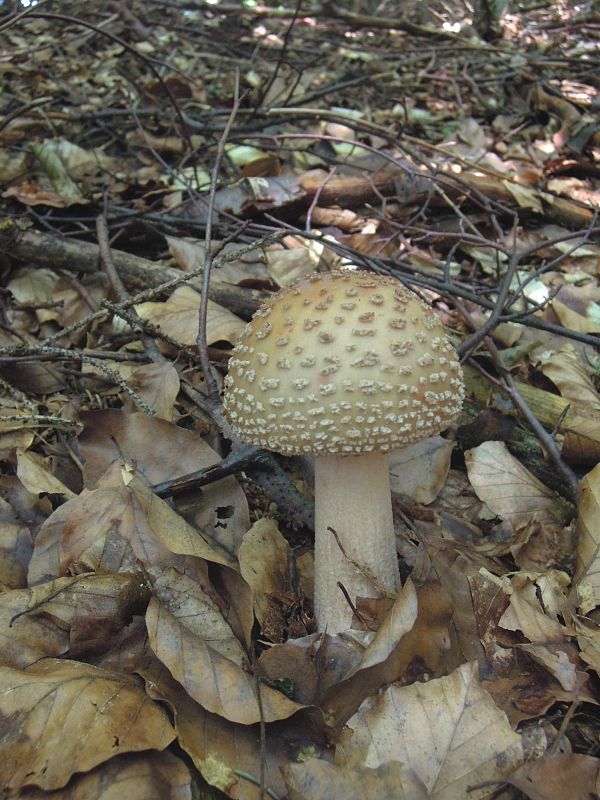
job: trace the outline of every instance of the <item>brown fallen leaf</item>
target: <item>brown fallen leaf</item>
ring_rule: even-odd
[[[104,652],[108,643],[131,621],[132,616],[145,610],[149,597],[149,586],[136,572],[110,575],[85,575],[74,578],[59,579],[35,586],[29,592],[30,596],[26,615],[20,616],[13,624],[13,630],[25,619],[52,622],[60,630],[68,632],[70,656],[87,660],[94,655]]]
[[[263,765],[265,788],[281,798],[286,794],[280,768],[297,758],[303,752],[321,753],[323,749],[316,746],[314,727],[298,717],[269,725],[266,729],[267,748],[262,748],[259,725],[241,725],[230,722],[222,717],[208,712],[195,702],[171,676],[166,668],[156,660],[142,668],[140,672],[146,680],[150,696],[166,702],[172,710],[179,744],[188,754],[206,781],[234,800],[260,800],[259,779]]]
[[[505,780],[512,785],[524,792],[530,800],[588,800],[598,795],[599,782],[600,759],[587,755],[571,753],[556,753],[535,761],[525,763]]]
[[[31,600],[35,590],[22,589],[0,592],[0,665],[17,668],[24,668],[46,657],[57,657],[69,652],[69,633],[43,616],[31,615],[26,613],[31,604]],[[69,585],[73,579],[64,578],[51,583]]]
[[[487,661],[486,667],[490,668],[496,676],[511,675],[515,669],[517,656],[514,646],[521,638],[499,627],[499,621],[509,605],[509,596],[502,580],[496,577],[486,570],[482,569],[468,576],[472,599],[473,611],[477,624],[480,639]]]
[[[62,788],[74,773],[89,770],[116,755],[149,749],[162,750],[174,739],[175,733],[164,710],[147,697],[135,680],[79,662],[47,659],[22,670],[0,667],[0,684],[3,688],[0,698],[0,712],[4,721],[3,739],[0,743],[0,786],[13,791],[32,785],[48,790]]]
[[[538,596],[539,589],[533,581],[525,574],[517,573],[509,580],[503,577],[502,581],[509,596],[509,604],[499,621],[500,627],[513,631],[521,631],[531,643],[562,642],[571,634],[570,630],[559,622],[552,614],[548,614]]]
[[[312,759],[303,764],[289,764],[284,770],[284,776],[289,793],[289,800],[332,800],[332,798],[344,798],[344,800],[362,800],[366,797],[400,800],[429,800],[429,795],[423,783],[409,768],[397,761],[389,761],[375,768],[356,766],[340,766],[318,759]]]
[[[417,502],[427,504],[433,502],[447,479],[452,451],[454,447],[454,443],[439,436],[434,436],[403,448],[390,456],[390,479],[392,492],[408,496]]]
[[[589,664],[596,673],[600,675],[600,626],[597,622],[585,617],[576,617],[574,622],[577,633],[577,642],[580,649],[580,656],[582,660]]]
[[[596,465],[581,481],[578,502],[578,516],[576,526],[577,543],[576,554],[576,569],[574,579],[581,613],[585,614],[600,604],[600,465]]]
[[[405,643],[418,620],[419,603],[413,581],[409,578],[403,586],[390,611],[356,665],[342,680],[333,685],[320,701],[331,725],[339,727],[353,714],[365,698],[376,693],[385,684],[397,680],[415,653],[415,639],[410,643]]]
[[[523,750],[520,736],[512,731],[505,714],[497,708],[491,697],[482,687],[477,677],[476,664],[464,664],[448,676],[404,687],[393,684],[377,697],[368,699],[347,723],[353,735],[338,748],[339,758],[350,764],[374,768],[391,761],[409,764],[416,775],[425,785],[433,800],[455,800],[459,797],[480,798],[489,797],[495,786],[468,792],[468,788],[486,781],[501,781],[523,762]]]
[[[198,325],[200,301],[200,294],[189,286],[182,286],[177,288],[166,302],[147,302],[136,305],[135,308],[140,317],[160,327],[162,331],[184,345],[195,346],[198,333]],[[206,331],[208,344],[213,344],[218,341],[227,341],[233,345],[246,324],[229,310],[208,299],[207,331]]]
[[[138,572],[141,564],[148,568],[160,563],[183,566],[184,560],[180,556],[189,556],[231,566],[233,561],[226,552],[212,543],[198,530],[189,525],[164,501],[154,495],[149,487],[136,477],[129,480],[129,474],[116,463],[105,479],[107,485],[91,491],[85,490],[77,497],[61,506],[48,518],[37,537],[29,567],[29,582],[33,584],[74,572]]]
[[[290,592],[290,562],[292,555],[290,547],[273,520],[262,518],[255,523],[245,535],[238,551],[240,573],[252,591],[254,611],[263,635],[276,642],[283,640],[285,621],[285,598]]]
[[[173,417],[173,408],[180,389],[179,374],[173,365],[165,361],[160,363],[145,364],[134,369],[126,380],[128,386],[136,392],[156,413],[159,418],[171,421]],[[137,410],[131,397],[125,395],[123,398],[125,407],[132,411]]]
[[[67,498],[76,497],[75,493],[61,482],[51,471],[51,466],[48,461],[33,453],[17,450],[17,475],[27,490],[34,494],[46,493],[62,495]]]
[[[20,588],[26,586],[27,568],[33,546],[32,536],[28,528],[7,500],[0,496],[0,586],[1,590]]]
[[[120,410],[84,412],[81,417],[85,427],[79,438],[80,448],[85,461],[83,471],[86,488],[95,488],[98,481],[112,463],[123,458],[136,465],[136,469],[153,485],[201,470],[218,463],[221,458],[200,436],[169,422],[140,413],[126,413]],[[228,477],[201,488],[202,492],[195,492],[194,503],[186,513],[186,518],[197,526],[208,531],[214,539],[232,553],[236,551],[250,525],[247,499],[236,478]]]
[[[559,350],[542,351],[539,356],[539,365],[543,374],[553,382],[560,392],[562,397],[580,402],[587,403],[590,408],[600,409],[600,397],[591,376],[592,370],[590,366],[586,366],[584,358],[570,342],[561,346]]]
[[[188,768],[183,761],[167,751],[136,754],[126,754],[113,758],[109,761],[84,774],[73,777],[66,787],[50,793],[31,788],[23,790],[19,795],[20,800],[122,800],[192,800],[191,776]]]
[[[534,514],[541,523],[555,524],[563,521],[564,509],[557,501],[553,492],[549,489],[521,464],[508,450],[504,442],[488,441],[475,448],[465,452],[465,459],[470,480],[479,498],[487,504],[491,511],[517,527],[528,522]]]
[[[234,639],[233,634],[226,640],[212,639],[209,625],[198,627],[193,617],[187,618],[187,604],[178,605],[177,593],[161,592],[162,599],[153,596],[147,611],[146,620],[150,644],[155,654],[193,699],[202,705],[206,710],[232,721],[246,725],[257,723],[262,719],[267,722],[287,718],[304,707],[288,699],[285,695],[266,685],[260,685],[260,703],[257,696],[259,684],[250,671],[241,647]]]
[[[567,649],[556,644],[523,644],[518,646],[520,650],[524,652],[538,664],[546,669],[559,683],[566,692],[575,692],[580,682],[578,673],[574,662],[576,657],[574,652],[570,653],[574,661],[569,658]],[[585,674],[580,672],[581,678],[585,679]]]

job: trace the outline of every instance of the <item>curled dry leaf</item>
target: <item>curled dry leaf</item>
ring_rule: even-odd
[[[318,258],[312,249],[303,246],[296,246],[289,249],[271,248],[265,252],[269,274],[279,287],[291,285],[295,280],[315,272],[318,262]]]
[[[230,258],[236,251],[244,249],[245,251],[238,261],[225,261],[211,271],[211,284],[217,284],[222,282],[234,285],[250,280],[268,283],[270,279],[265,265],[265,253],[262,247],[246,252],[247,245],[230,242],[224,246],[220,253],[220,257],[226,256]],[[191,272],[203,264],[205,260],[205,244],[204,240],[189,238],[178,238],[166,235],[165,237],[171,254],[180,269],[184,272]],[[223,245],[213,240],[213,244]]]
[[[177,288],[166,302],[146,302],[134,306],[140,317],[159,327],[163,332],[182,344],[191,346],[195,346],[198,333],[200,298],[200,294],[189,286],[182,286]],[[206,331],[208,345],[213,344],[218,341],[226,341],[234,344],[246,324],[231,312],[209,299]]]
[[[12,507],[4,498],[0,497],[0,590],[20,588],[26,586],[27,567],[31,554],[33,546],[32,536],[28,528],[19,517]]]
[[[62,629],[46,617],[28,613],[35,590],[22,589],[0,593],[0,665],[23,669],[45,657],[56,657],[66,654],[69,648],[69,634],[67,630]],[[64,578],[42,586],[61,585],[69,585],[73,579]]]
[[[148,568],[160,563],[169,564],[181,563],[175,556],[192,556],[226,565],[233,565],[232,559],[199,531],[188,524],[164,501],[154,495],[149,487],[136,477],[125,486],[120,470],[116,464],[106,481],[113,484],[90,491],[85,489],[80,495],[57,509],[43,525],[36,540],[29,568],[29,582],[33,584],[66,574],[68,570],[80,572],[137,572],[140,564]]]
[[[403,448],[392,453],[390,457],[390,481],[392,491],[398,494],[407,495],[417,502],[425,504],[432,503],[444,485],[450,468],[450,461],[454,443],[439,436],[434,436]]]
[[[383,686],[404,678],[411,663],[416,659],[432,674],[438,673],[443,652],[449,648],[449,636],[448,629],[452,615],[452,603],[440,584],[433,581],[415,590],[412,580],[408,578],[389,614],[383,622],[370,645],[365,650],[358,664],[344,680],[332,687],[322,700],[322,706],[326,710],[330,724],[342,725],[356,711],[363,699],[376,693]]]
[[[489,441],[465,452],[465,457],[469,478],[478,497],[487,504],[491,511],[510,523],[516,528],[529,522],[534,514],[540,523],[556,524],[564,521],[564,510],[553,492],[549,489],[521,464],[508,450],[503,442]]]
[[[254,611],[263,635],[267,635],[273,641],[279,641],[283,638],[285,621],[285,598],[290,592],[290,562],[292,557],[291,548],[272,519],[262,518],[255,523],[245,535],[238,551],[240,573],[252,591]]]
[[[130,800],[192,800],[191,776],[188,768],[183,761],[167,751],[118,756],[82,775],[75,776],[63,790],[58,790],[50,794],[36,789],[27,789],[19,794],[20,800],[119,800],[123,798]]]
[[[392,685],[377,697],[365,701],[359,710],[347,723],[353,734],[339,749],[339,757],[353,764],[374,768],[394,760],[409,765],[426,787],[432,800],[455,800],[459,797],[480,798],[489,797],[495,786],[468,792],[468,787],[487,781],[503,781],[523,760],[521,737],[512,731],[505,714],[497,708],[490,696],[479,683],[476,664],[466,663],[449,675],[423,684],[418,683],[405,687]]]
[[[281,774],[281,767],[294,759],[302,747],[310,748],[317,753],[313,729],[296,717],[267,728],[267,747],[262,749],[259,725],[238,725],[205,710],[187,694],[162,665],[157,662],[140,671],[146,680],[150,696],[168,703],[173,712],[174,722],[179,744],[191,758],[206,781],[234,800],[262,800],[258,784],[262,765],[265,773],[265,787],[277,797],[284,797],[285,789]]]
[[[600,330],[599,320],[591,313],[591,307],[600,300],[600,289],[592,283],[582,286],[574,286],[568,285],[562,286],[551,302],[551,306],[559,318],[562,325],[582,333],[594,333]]]
[[[517,646],[521,650],[526,653],[538,664],[545,668],[560,684],[565,691],[569,692],[573,692],[577,689],[578,683],[578,676],[574,664],[569,658],[567,652],[558,645],[545,644],[529,645],[526,644]]]
[[[391,683],[399,677],[397,662],[404,638],[414,626],[417,619],[418,607],[417,593],[410,577],[404,584],[389,613],[381,625],[371,643],[366,649],[357,664],[328,690],[321,702],[330,722],[334,726],[341,726],[359,706],[363,699],[375,693],[386,683]]]
[[[87,488],[93,488],[110,465],[124,457],[136,466],[137,471],[153,485],[204,469],[218,463],[221,457],[198,435],[166,421],[138,413],[129,414],[115,410],[86,412],[80,416],[86,427],[78,440],[85,461],[84,478]],[[234,477],[228,477],[204,487],[198,492],[191,518],[195,525],[210,532],[212,538],[233,554],[250,526],[247,500],[243,491]]]
[[[17,475],[26,489],[33,494],[39,494],[43,493],[63,495],[68,498],[76,497],[75,493],[54,476],[48,467],[50,466],[47,461],[33,453],[17,450]]]
[[[597,796],[600,772],[600,759],[587,755],[559,752],[534,761],[525,763],[506,779],[508,783],[524,792],[530,800],[585,800]]]
[[[499,621],[499,625],[507,630],[521,631],[531,643],[562,642],[570,633],[569,629],[559,623],[555,617],[547,613],[538,596],[538,586],[526,575],[518,573],[509,581],[505,577],[502,581],[509,596],[509,604]]]
[[[195,629],[195,620],[186,616],[187,606],[177,607],[176,594],[159,600],[157,596],[152,598],[147,611],[146,620],[150,644],[156,655],[192,698],[202,705],[205,709],[226,719],[246,725],[257,723],[262,719],[267,722],[285,719],[304,707],[287,699],[284,695],[268,686],[262,685],[250,674],[240,645],[236,645],[232,636],[225,641],[212,639],[210,631],[201,626],[198,634]],[[260,689],[260,703],[256,695]]]
[[[69,655],[88,658],[95,654],[104,652],[109,642],[131,621],[133,615],[144,611],[149,598],[149,588],[138,574],[114,574],[110,575],[87,575],[53,581],[36,586],[31,589],[27,617],[51,621],[60,629],[69,633]],[[16,627],[23,617],[19,617],[12,627]]]
[[[578,502],[578,516],[576,526],[577,541],[576,558],[576,568],[574,582],[577,588],[581,613],[586,614],[600,603],[600,465],[596,465],[581,481]]]
[[[589,618],[583,617],[576,617],[574,622],[577,633],[577,641],[580,651],[579,656],[594,669],[596,673],[600,674],[600,625]]]
[[[173,416],[173,409],[180,387],[179,373],[170,362],[163,361],[157,363],[147,364],[137,367],[127,379],[128,386],[136,392],[156,413],[159,418],[171,421]],[[133,400],[128,396],[124,396],[123,400],[129,407],[133,407]]]
[[[358,766],[340,766],[318,759],[312,759],[303,764],[289,764],[284,770],[284,776],[289,793],[289,800],[329,800],[336,797],[346,800],[362,800],[366,797],[379,798],[394,798],[394,800],[429,800],[429,795],[423,783],[409,768],[397,761],[391,761],[374,768]]]
[[[566,343],[557,351],[545,351],[540,354],[541,370],[545,376],[551,380],[559,390],[562,397],[581,403],[585,403],[596,410],[600,409],[600,397],[590,375],[590,366],[586,369],[584,361],[571,343]]]
[[[477,572],[473,572],[468,577],[472,600],[472,613],[477,624],[478,634],[485,656],[480,657],[480,663],[485,665],[486,672],[492,672],[496,675],[506,675],[513,674],[517,661],[517,655],[511,635],[502,636],[503,629],[499,629],[499,621],[509,604],[509,596],[506,578],[500,578],[492,574],[487,569],[483,568]]]
[[[53,298],[52,294],[55,286],[60,279],[56,272],[49,269],[41,268],[25,267],[14,272],[6,287],[18,302],[25,305],[48,305]]]
[[[148,698],[136,682],[117,673],[110,672],[79,662],[47,659],[22,670],[0,667],[0,682],[3,688],[0,698],[0,712],[4,720],[3,740],[0,744],[0,785],[13,791],[32,785],[48,790],[63,787],[74,773],[86,771],[119,754],[150,749],[162,750],[174,739],[175,733],[164,710]]]

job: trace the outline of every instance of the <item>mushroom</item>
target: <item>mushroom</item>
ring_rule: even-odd
[[[225,383],[224,412],[240,440],[286,455],[313,455],[315,467],[315,613],[318,629],[335,635],[351,628],[353,611],[339,584],[343,586],[354,605],[358,598],[378,598],[401,588],[394,533],[388,463],[388,452],[444,430],[460,410],[464,393],[461,368],[455,350],[444,334],[442,324],[430,307],[397,280],[363,271],[347,270],[311,275],[281,290],[255,313],[234,349]]]

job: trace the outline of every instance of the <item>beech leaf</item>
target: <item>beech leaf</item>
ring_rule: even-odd
[[[173,740],[175,733],[164,710],[148,698],[136,682],[129,678],[79,662],[48,659],[39,662],[22,671],[5,667],[0,668],[0,713],[3,719],[3,737],[0,743],[0,785],[15,791],[32,784],[48,791],[64,786],[74,773],[88,770],[120,753],[151,749],[162,750]]]

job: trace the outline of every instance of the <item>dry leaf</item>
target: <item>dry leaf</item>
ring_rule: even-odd
[[[254,611],[263,635],[267,635],[272,641],[279,641],[283,638],[285,619],[285,609],[284,598],[290,591],[289,571],[292,557],[291,548],[272,519],[262,518],[255,523],[245,535],[238,551],[240,573],[252,591]]]
[[[191,556],[226,565],[234,565],[231,557],[199,531],[188,524],[164,501],[154,495],[149,487],[136,477],[124,486],[119,464],[105,477],[108,485],[91,491],[87,490],[57,509],[44,524],[36,540],[29,568],[29,583],[36,583],[64,575],[69,571],[86,572],[138,572],[141,565],[148,567],[162,563],[166,565],[183,564],[182,559],[174,556]]]
[[[156,661],[141,671],[148,684],[148,691],[153,698],[165,701],[173,711],[179,744],[188,754],[206,781],[234,800],[261,800],[259,778],[263,764],[265,775],[265,787],[277,797],[283,797],[285,789],[280,770],[282,766],[295,758],[302,748],[316,752],[314,730],[296,717],[288,722],[281,722],[267,728],[268,747],[261,749],[260,729],[258,725],[237,725],[206,711],[187,694],[160,663]]]
[[[357,713],[347,723],[354,732],[351,739],[338,749],[340,759],[347,759],[351,765],[358,764],[373,768],[392,761],[410,764],[412,770],[425,785],[433,800],[453,800],[467,796],[476,800],[491,796],[496,786],[466,791],[470,787],[488,781],[494,782],[504,780],[524,760],[520,736],[512,731],[505,714],[497,708],[489,694],[482,688],[477,678],[477,667],[473,664],[465,664],[450,675],[422,684],[418,683],[405,687],[392,685],[379,696],[365,701]]]
[[[4,720],[3,738],[0,744],[0,785],[13,791],[32,785],[48,790],[63,787],[74,773],[88,770],[121,753],[151,749],[162,750],[174,739],[175,733],[164,710],[148,698],[134,680],[79,662],[47,659],[22,670],[0,667],[0,684],[3,688],[0,698],[0,712]]]
[[[241,661],[241,651],[237,655],[238,663],[223,655],[213,644],[209,638],[205,639],[195,633],[184,616],[185,609],[179,609],[174,602],[170,608],[155,597],[151,601],[146,614],[146,620],[151,647],[161,661],[166,665],[173,676],[186,690],[188,694],[208,711],[231,721],[247,725],[257,723],[262,719],[267,722],[287,718],[304,707],[287,699],[284,695],[265,685],[260,685],[261,702],[257,698],[259,684]],[[233,648],[233,640],[228,643]]]
[[[577,640],[580,650],[580,657],[593,668],[596,673],[600,675],[600,625],[592,620],[584,617],[576,617],[574,621],[577,633]]]
[[[157,363],[147,364],[137,367],[126,380],[129,387],[135,391],[156,413],[157,417],[170,421],[173,417],[173,409],[180,387],[179,376],[174,366],[165,360]],[[133,407],[133,400],[125,394],[123,398],[126,406]]]
[[[565,691],[570,692],[574,692],[577,688],[578,684],[577,673],[574,664],[570,661],[566,652],[562,649],[556,646],[539,644],[535,645],[530,645],[525,644],[517,646],[521,650],[526,653],[537,663],[546,669],[560,684]]]
[[[0,592],[0,665],[17,668],[24,668],[46,657],[57,657],[69,652],[69,633],[43,616],[32,615],[27,613],[32,604],[34,590],[24,589]],[[65,578],[52,583],[68,585],[75,579]]]
[[[533,643],[556,642],[562,642],[569,634],[569,630],[550,615],[547,614],[538,596],[538,590],[536,586],[527,576],[517,573],[508,584],[507,579],[502,579],[510,596],[509,605],[499,621],[499,625],[507,630],[520,631]]]
[[[338,766],[320,759],[312,759],[303,764],[289,764],[284,770],[284,775],[289,794],[289,800],[331,800],[336,797],[346,800],[362,800],[366,797],[399,800],[429,800],[429,795],[421,780],[406,766],[397,761],[391,761],[374,768],[358,766]]]
[[[89,658],[93,655],[104,651],[108,643],[130,622],[133,615],[144,611],[149,598],[149,588],[138,574],[86,575],[73,578],[63,578],[36,586],[29,590],[29,599],[23,610],[27,612],[12,624],[15,631],[24,620],[52,623],[61,631],[67,632],[71,657]]]
[[[198,435],[171,423],[139,413],[130,414],[116,410],[87,412],[81,415],[85,428],[79,439],[80,448],[85,461],[83,472],[86,486],[92,488],[112,463],[124,457],[153,485],[204,469],[219,462],[222,458]],[[226,477],[209,485],[194,493],[193,505],[188,498],[187,519],[210,534],[211,538],[232,553],[237,550],[244,534],[250,528],[248,506],[244,492],[234,477]]]
[[[56,791],[51,794],[35,789],[26,789],[18,795],[21,800],[192,800],[191,776],[188,768],[183,761],[167,751],[159,752],[152,752],[137,754],[126,754],[118,756],[88,772],[74,777],[65,789]]]
[[[527,523],[534,514],[540,523],[559,524],[564,512],[556,500],[554,493],[543,484],[518,461],[515,457],[511,455],[503,442],[489,441],[465,452],[465,457],[469,478],[479,498],[488,505],[491,511],[510,523],[516,528]]]
[[[578,516],[576,526],[577,543],[576,556],[576,566],[574,582],[577,588],[581,613],[585,614],[600,604],[600,465],[596,465],[581,481],[578,502]]]
[[[591,333],[600,331],[599,321],[590,312],[590,307],[600,300],[600,291],[597,286],[591,284],[583,287],[571,286],[563,286],[551,301],[552,308],[556,313],[562,325],[581,333]]]
[[[16,513],[10,504],[0,496],[0,590],[20,588],[27,585],[27,570],[33,547],[33,540],[28,528]],[[27,494],[25,489],[22,493]]]
[[[198,335],[200,294],[188,286],[181,286],[176,289],[166,302],[147,302],[134,306],[140,317],[160,327],[163,332],[184,345],[194,346]],[[246,324],[227,309],[208,299],[208,308],[206,332],[209,345],[219,341],[225,341],[234,344]]]
[[[279,287],[287,286],[299,279],[315,272],[318,262],[318,258],[312,249],[304,247],[293,247],[289,249],[271,248],[265,252],[269,274]]]
[[[588,800],[598,795],[600,762],[598,758],[580,754],[558,752],[520,766],[506,781],[524,792],[530,800]]]
[[[17,475],[26,489],[33,494],[39,494],[43,493],[64,495],[65,497],[72,498],[76,496],[74,492],[67,487],[46,468],[46,460],[34,453],[17,451]]]
[[[437,497],[446,480],[450,466],[450,461],[454,443],[439,436],[435,436],[393,452],[390,456],[390,481],[392,491],[398,494],[409,496],[418,503],[429,504]]]
[[[585,365],[571,343],[566,343],[557,351],[543,351],[539,356],[539,365],[544,375],[552,381],[559,390],[562,396],[568,399],[583,403],[587,403],[591,408],[600,409],[600,397],[589,373],[591,368],[586,369]]]
[[[365,650],[356,666],[340,682],[336,682],[324,696],[321,703],[328,716],[329,724],[340,726],[355,712],[363,699],[378,692],[383,686],[401,678],[412,660],[418,657],[433,672],[439,665],[439,653],[448,647],[448,628],[452,611],[448,598],[438,584],[432,583],[421,587],[417,593],[410,577],[405,583],[388,615],[379,628],[372,642]]]

